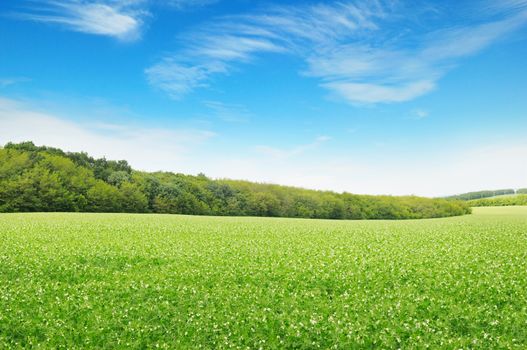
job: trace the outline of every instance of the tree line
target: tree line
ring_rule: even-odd
[[[513,189],[501,189],[497,190],[487,190],[472,192],[465,193],[446,197],[443,197],[447,199],[461,200],[465,201],[479,199],[487,198],[504,195],[512,195],[516,193],[527,193],[527,189],[519,189],[517,192]],[[526,192],[520,192],[524,190]]]
[[[463,201],[425,198],[413,196],[375,196],[312,190],[276,185],[234,180],[212,179],[202,174],[196,176],[167,172],[148,172],[136,171],[124,160],[117,161],[94,158],[83,152],[65,152],[56,148],[35,145],[31,142],[9,143],[0,149],[0,212],[32,212],[36,211],[161,213],[231,216],[259,216],[340,219],[410,219],[452,216],[470,213],[470,207]]]

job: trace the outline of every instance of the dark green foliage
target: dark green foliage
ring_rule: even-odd
[[[527,194],[527,188],[522,188],[520,189],[519,189],[515,192],[518,194]]]
[[[487,198],[504,195],[508,195],[515,194],[515,190],[513,189],[501,189],[499,190],[491,190],[472,192],[446,197],[444,198],[448,199],[463,200],[465,201],[477,199]]]
[[[347,193],[341,194],[325,191],[318,191],[275,185],[229,180],[212,180],[201,174],[194,176],[164,172],[149,173],[134,171],[126,161],[112,161],[92,158],[85,153],[68,153],[56,148],[35,146],[31,141],[17,144],[10,143],[0,150],[0,212],[59,211],[120,212],[144,212],[231,216],[263,216],[338,219],[399,219],[428,218],[461,215],[470,213],[470,207],[464,202],[441,199],[433,199],[410,196],[403,197],[355,195]]]

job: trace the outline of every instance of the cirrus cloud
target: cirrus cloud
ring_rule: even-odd
[[[26,11],[17,13],[17,18],[43,23],[59,25],[70,30],[90,34],[113,37],[122,40],[134,40],[140,37],[141,32],[141,28],[144,22],[144,18],[149,15],[148,11],[143,7],[145,0],[105,0],[95,1],[73,0],[46,0],[36,5],[29,6]]]
[[[527,22],[527,7],[524,0],[509,0],[494,6],[494,11],[489,11],[486,0],[470,3],[468,12],[465,5],[452,5],[435,8],[420,2],[413,7],[403,3],[382,0],[370,2],[348,1],[291,7],[275,6],[263,11],[246,15],[223,17],[201,29],[187,33],[181,40],[179,49],[145,71],[150,84],[165,91],[173,98],[178,99],[198,88],[207,87],[214,76],[231,74],[235,65],[253,63],[264,53],[284,54],[301,58],[306,65],[299,71],[302,75],[319,79],[319,85],[335,96],[351,104],[391,103],[408,101],[433,91],[442,77],[461,62],[462,58],[476,54]],[[428,20],[427,16],[432,16],[428,25],[419,22]],[[456,15],[464,9],[465,15]]]

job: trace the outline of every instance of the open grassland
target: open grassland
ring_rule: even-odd
[[[527,206],[527,194],[517,194],[511,195],[498,196],[487,198],[472,200],[468,201],[469,205],[477,207],[485,207],[508,206]]]
[[[249,348],[426,348],[527,348],[527,207],[506,208],[476,208],[473,215],[442,219],[398,221],[333,221],[290,219],[198,217],[163,215],[98,214],[0,214],[0,348],[34,347],[49,348]]]

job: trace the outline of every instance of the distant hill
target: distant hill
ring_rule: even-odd
[[[513,195],[499,196],[479,199],[467,201],[468,204],[473,207],[494,206],[522,206],[527,205],[527,194],[522,193]]]
[[[230,180],[215,180],[202,175],[195,176],[165,172],[152,173],[136,171],[124,160],[117,161],[91,158],[87,153],[72,153],[49,147],[37,147],[31,141],[17,144],[9,143],[0,149],[0,212],[24,212],[47,211],[167,213],[202,215],[263,216],[338,219],[409,219],[441,217],[468,214],[471,210],[467,203],[455,200],[435,199],[410,196],[399,197],[389,196],[373,196],[310,190],[276,185]]]
[[[473,192],[469,192],[461,194],[444,197],[442,198],[448,199],[468,201],[471,200],[487,198],[506,195],[513,195],[517,193],[527,193],[527,189],[521,189],[517,190],[511,189],[500,189],[498,190],[486,190]]]

